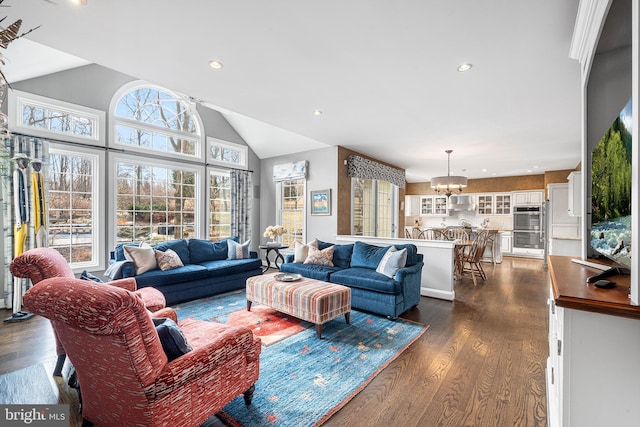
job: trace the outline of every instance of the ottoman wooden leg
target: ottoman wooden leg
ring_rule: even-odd
[[[350,324],[350,312],[346,312],[348,313],[345,313],[345,320],[347,324]]]
[[[252,303],[252,301],[248,300],[247,301],[247,311],[250,311]]]
[[[316,324],[316,332],[317,338],[321,339],[323,325],[321,324]]]

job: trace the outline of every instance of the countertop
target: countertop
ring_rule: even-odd
[[[587,278],[601,272],[600,270],[572,262],[575,257],[551,255],[549,259],[549,272],[551,277],[555,304],[560,307],[631,318],[640,319],[640,306],[632,305],[629,297],[630,285],[630,275],[619,275],[606,278],[616,283],[615,287],[611,289],[603,289],[597,288],[592,284],[586,282]],[[611,263],[604,260],[588,260],[600,264],[611,265]]]

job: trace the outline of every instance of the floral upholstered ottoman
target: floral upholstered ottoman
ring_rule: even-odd
[[[323,324],[343,314],[344,314],[347,325],[350,321],[351,299],[350,288],[317,280],[302,277],[292,281],[282,281],[277,278],[292,277],[281,273],[274,273],[247,278],[246,285],[247,311],[250,311],[253,302],[266,305],[276,310],[315,324],[317,337],[321,338]]]

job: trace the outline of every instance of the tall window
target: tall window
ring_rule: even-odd
[[[280,223],[288,232],[282,236],[282,243],[293,247],[296,240],[302,242],[304,241],[305,228],[305,179],[300,179],[281,181],[278,186],[279,192],[278,203],[280,207]]]
[[[182,97],[152,86],[138,84],[118,98],[114,110],[115,132],[115,144],[122,145],[134,150],[172,155],[201,158],[201,135],[199,123],[188,102]]]
[[[116,242],[124,242],[142,240],[155,242],[196,236],[196,201],[198,172],[185,166],[149,166],[147,162],[140,162],[136,160],[115,160],[116,178]]]
[[[99,188],[101,172],[100,154],[91,154],[89,150],[75,149],[71,150],[67,147],[50,148],[47,178],[49,183],[48,202],[48,239],[49,247],[54,248],[63,255],[73,268],[86,268],[99,266],[99,243],[101,239],[100,222],[103,216],[99,214]]]
[[[397,220],[394,208],[396,204],[397,194],[397,187],[389,182],[378,180],[352,178],[352,234],[363,236],[394,237],[396,228],[395,224]]]
[[[229,173],[220,171],[209,171],[209,240],[217,240],[231,236],[231,193]]]

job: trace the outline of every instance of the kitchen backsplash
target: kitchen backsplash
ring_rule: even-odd
[[[483,221],[488,220],[487,227],[495,229],[512,230],[513,226],[513,219],[512,215],[477,215],[472,212],[458,212],[453,215],[441,216],[405,216],[405,226],[410,226],[414,225],[417,218],[420,222],[421,226],[425,227],[460,226],[465,221],[469,223],[473,227],[482,227]]]

